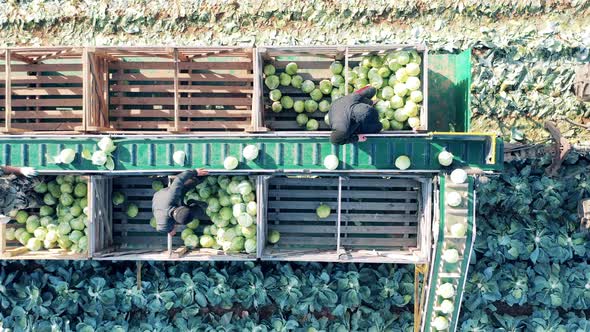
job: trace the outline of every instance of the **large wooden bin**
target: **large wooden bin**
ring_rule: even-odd
[[[260,87],[254,106],[260,120],[259,131],[305,131],[307,127],[298,125],[295,118],[298,114],[292,109],[284,109],[279,112],[273,112],[271,107],[272,101],[269,97],[270,90],[265,84],[264,66],[270,64],[276,67],[276,75],[285,71],[286,66],[290,61],[298,64],[298,74],[305,80],[312,80],[317,88],[320,81],[325,79],[330,80],[333,74],[330,70],[330,65],[336,60],[341,62],[344,67],[341,74],[345,79],[345,84],[349,84],[348,68],[353,68],[359,64],[363,56],[374,55],[384,56],[388,52],[404,50],[416,50],[422,59],[420,66],[421,71],[419,77],[422,83],[420,90],[423,94],[422,109],[420,113],[420,127],[414,131],[428,131],[428,124],[427,95],[428,69],[428,53],[426,47],[422,45],[372,45],[368,46],[293,46],[287,47],[263,46],[257,48],[256,67],[256,85]],[[278,86],[283,96],[288,96],[295,100],[309,100],[311,95],[291,86]],[[326,113],[317,110],[312,113],[302,112],[312,119],[318,120],[319,125],[318,130],[323,131],[331,130],[324,120]],[[396,130],[391,129],[382,133],[412,133],[412,129]],[[321,100],[331,101],[331,96],[325,95]],[[343,89],[344,96],[348,94],[349,90]]]
[[[24,228],[25,224],[20,224],[13,220],[7,224],[0,224],[0,260],[86,260],[90,258],[90,248],[94,232],[94,222],[102,215],[102,211],[95,207],[99,205],[100,197],[97,191],[97,178],[94,176],[84,176],[87,182],[87,200],[89,214],[87,224],[86,236],[88,240],[88,250],[78,253],[57,247],[52,249],[43,249],[39,251],[29,251],[22,244],[15,240],[8,240],[6,236],[6,230],[12,228]],[[39,215],[40,207],[32,208],[25,210],[31,215]],[[56,175],[43,175],[47,182],[55,179]]]
[[[173,238],[173,254],[169,255],[167,249],[167,234],[157,232],[150,224],[150,220],[153,216],[152,209],[152,199],[155,192],[152,188],[152,182],[157,180],[166,184],[169,177],[151,177],[139,175],[132,175],[128,176],[106,177],[100,181],[101,203],[101,210],[105,212],[103,217],[94,222],[94,239],[92,247],[93,260],[143,260],[166,261],[172,260],[183,261],[223,261],[254,260],[258,257],[257,253],[250,254],[242,253],[225,253],[220,250],[202,248],[192,249],[185,248],[181,237],[181,233],[185,226],[176,226],[177,233]],[[112,196],[113,192],[122,192],[126,197],[125,204],[118,206],[112,206]],[[205,213],[201,213],[198,217],[200,225],[196,232],[201,234],[204,227],[212,224],[210,219]],[[133,202],[140,208],[137,217],[131,218],[126,214],[126,205]],[[257,190],[257,201],[260,201],[261,190]],[[257,189],[259,184],[257,179]]]
[[[404,177],[383,177],[352,175],[348,178],[331,176],[313,177],[290,177],[280,176],[266,177],[264,181],[265,195],[260,235],[264,238],[259,242],[262,260],[386,263],[424,263],[428,261],[431,238],[432,220],[432,196],[434,187],[432,179],[418,176]],[[316,213],[317,207],[322,203],[331,207],[331,214],[326,218],[320,219]],[[275,244],[268,243],[268,237],[271,231],[278,231],[281,239]]]
[[[238,132],[252,128],[252,97],[254,92],[253,65],[253,49],[240,47],[222,47],[200,48],[180,47],[176,48],[154,47],[107,47],[90,49],[90,61],[93,74],[92,89],[93,111],[88,130],[97,131],[134,133],[157,132]]]
[[[41,133],[46,132],[73,133],[85,130],[84,83],[84,49],[80,47],[56,47],[48,48],[44,47],[36,48],[10,48],[2,50],[0,57],[0,69],[2,73],[0,77],[0,131],[7,133]]]

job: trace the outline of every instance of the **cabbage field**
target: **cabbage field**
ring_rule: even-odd
[[[564,120],[585,124],[590,116],[589,106],[577,101],[571,90],[576,65],[590,61],[590,2],[582,0],[524,1],[383,1],[301,1],[271,0],[260,3],[239,2],[139,0],[98,2],[40,1],[0,2],[0,40],[9,45],[212,45],[321,45],[383,43],[426,43],[432,53],[454,53],[472,48],[472,130],[496,132],[508,142],[545,143],[550,136],[543,128],[544,120],[553,120],[569,142],[585,144],[589,132]],[[135,264],[125,263],[48,261],[0,262],[0,319],[2,328],[12,331],[401,331],[413,331],[414,271],[412,266],[358,264],[232,263],[143,263],[139,289]],[[572,151],[555,177],[545,175],[551,157],[517,160],[506,163],[504,173],[477,184],[477,239],[462,310],[460,331],[590,331],[590,239],[579,232],[578,199],[590,197],[590,155]]]

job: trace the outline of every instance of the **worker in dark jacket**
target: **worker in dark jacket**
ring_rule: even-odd
[[[39,196],[33,189],[42,179],[32,179],[37,175],[37,171],[30,167],[22,167],[0,166],[0,222],[5,223],[10,222],[10,215],[19,210],[36,207],[40,206],[42,201]]]
[[[329,122],[332,130],[331,139],[332,144],[336,144],[340,145],[366,141],[366,137],[361,134],[368,134],[379,133],[382,129],[382,124],[380,123],[378,111],[373,106],[371,99],[378,91],[373,87],[368,86],[349,95],[343,97],[335,101],[332,105],[329,114]]]
[[[158,232],[165,232],[173,235],[176,233],[175,228],[175,224],[185,224],[191,221],[195,216],[196,209],[183,205],[183,199],[186,193],[195,187],[205,179],[201,178],[209,173],[205,170],[201,169],[186,171],[178,175],[169,187],[162,189],[155,193],[152,203],[152,208],[154,216],[156,220],[157,228]]]

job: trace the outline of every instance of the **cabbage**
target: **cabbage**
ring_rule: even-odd
[[[335,61],[329,66],[330,70],[334,75],[339,74],[343,71],[343,67],[344,67],[341,62],[337,61]]]
[[[40,213],[39,213],[41,217],[54,215],[55,211],[51,206],[42,206],[40,209]]]
[[[86,251],[88,244],[88,240],[87,236],[84,236],[80,237],[77,243],[80,251]]]
[[[326,79],[319,82],[319,90],[322,93],[327,95],[331,93],[333,87],[331,81]]]
[[[112,201],[113,205],[118,206],[124,203],[125,201],[125,196],[120,192],[114,192],[113,194]],[[153,188],[153,184],[152,182],[152,186]]]
[[[85,235],[79,230],[74,230],[69,234],[68,238],[71,242],[76,243],[78,243],[79,239],[83,237]]]
[[[339,87],[343,85],[344,85],[345,81],[343,76],[341,75],[335,75],[331,77],[331,82],[334,87]]]
[[[38,251],[42,249],[43,244],[42,240],[35,238],[29,238],[26,243],[26,247],[31,251]]]
[[[455,287],[450,283],[443,283],[437,288],[436,293],[437,295],[447,299],[452,298],[455,294]]]
[[[196,230],[199,226],[200,222],[200,220],[195,218],[190,222],[185,225],[190,229]]]
[[[76,218],[69,221],[70,225],[73,230],[77,230],[82,231],[86,226],[85,222],[83,218]]]
[[[16,216],[15,220],[16,218],[17,223],[21,224],[25,224],[29,216],[27,212],[23,210],[21,210],[17,212]]]
[[[70,214],[75,217],[79,217],[82,213],[82,208],[80,206],[76,205],[75,205],[70,208]]]
[[[76,154],[76,153],[73,149],[67,148],[66,148],[59,153],[58,160],[59,163],[69,164],[72,163],[75,158]]]
[[[409,77],[405,83],[406,83],[406,87],[407,87],[409,91],[415,91],[419,89],[421,85],[420,79],[416,77]]]
[[[182,166],[185,164],[186,154],[184,151],[175,151],[173,155],[173,159],[174,163],[180,166]]]
[[[400,108],[402,109],[396,109],[394,112],[394,120],[395,120],[400,123],[402,123],[406,121],[407,120],[409,116],[407,113],[405,108]]]
[[[411,117],[406,121],[408,121],[408,125],[414,130],[419,128],[420,126],[420,118],[416,117]]]
[[[255,238],[256,234],[256,226],[254,225],[250,225],[252,226],[246,227],[241,226],[241,229],[240,229],[243,236],[248,239],[251,238]]]
[[[231,241],[237,236],[234,228],[228,228],[223,230],[219,230],[218,233],[217,237],[222,239],[224,241]]]
[[[403,123],[398,122],[397,120],[393,119],[394,120],[390,120],[390,128],[393,130],[399,130],[403,129]]]
[[[244,251],[245,238],[241,236],[235,236],[231,241],[231,245],[229,249],[229,251],[234,252],[239,252]]]
[[[152,228],[156,229],[157,227],[157,222],[155,217],[153,217],[151,218],[149,223]]]
[[[330,126],[329,118],[329,114],[326,114],[324,118],[324,123],[325,121],[326,125]]]
[[[319,124],[317,120],[315,119],[309,119],[307,123],[306,124],[306,129],[310,131],[314,131],[318,129],[319,128]]]
[[[291,83],[291,77],[289,74],[285,73],[281,73],[279,76],[279,81],[281,86],[289,86]]]
[[[295,88],[300,89],[302,88],[303,78],[303,77],[299,75],[295,75],[291,77],[291,85]]]
[[[449,322],[447,318],[443,316],[438,316],[433,320],[431,325],[438,331],[444,331],[448,329],[449,327]]]
[[[216,225],[210,225],[210,231],[211,235],[216,235],[218,233],[218,229]]]
[[[327,100],[323,100],[319,103],[318,107],[320,111],[324,113],[329,112],[331,105],[329,101]]]
[[[226,170],[232,170],[237,168],[239,163],[237,158],[236,158],[232,156],[228,156],[224,161],[223,165]]]
[[[57,182],[53,181],[52,181],[48,183],[48,190],[54,198],[59,198],[60,194],[61,196],[60,188],[59,184]]]
[[[88,205],[88,200],[86,199],[81,199],[77,201],[78,206],[79,206],[83,209],[85,209]]]
[[[403,108],[408,117],[414,117],[418,115],[418,105],[413,102],[409,100],[407,100],[406,103]]]
[[[296,63],[292,62],[291,62],[287,64],[285,68],[285,72],[290,75],[294,75],[297,74],[298,69],[298,65]]]
[[[411,91],[409,99],[415,103],[418,103],[423,101],[423,96],[422,92],[418,90]]]
[[[229,184],[227,190],[228,193],[231,194],[237,194],[239,193],[238,189],[239,181],[236,181],[232,180]]]
[[[152,182],[151,186],[154,191],[158,191],[164,188],[164,184],[160,181],[158,180],[156,180]]]
[[[246,180],[243,180],[245,181],[240,182],[237,189],[238,189],[238,192],[242,195],[247,195],[253,191],[253,190],[252,186],[250,182]]]
[[[74,199],[73,196],[68,193],[63,193],[60,197],[60,203],[64,206],[70,206],[74,203]]]
[[[34,191],[38,193],[43,194],[47,193],[48,189],[48,187],[46,183],[44,182],[40,182],[34,187]]]
[[[450,177],[452,182],[456,184],[460,184],[464,183],[467,179],[467,173],[462,169],[456,169],[452,171]]]
[[[194,233],[193,229],[189,228],[185,228],[181,233],[181,239],[184,240],[190,235],[193,235]]]
[[[324,167],[330,170],[334,170],[338,168],[339,161],[337,156],[332,154],[327,156],[326,156],[324,160]]]
[[[111,152],[115,151],[116,147],[114,143],[110,137],[105,137],[101,139],[97,144],[100,149],[101,150],[107,153],[113,153]]]
[[[254,145],[247,145],[243,150],[243,152],[242,153],[244,158],[249,161],[255,160],[258,156],[259,151],[257,147]]]
[[[221,205],[219,203],[218,199],[214,197],[210,197],[207,202],[208,204],[208,208],[213,212],[217,212],[221,209]]]
[[[193,234],[189,235],[184,239],[184,245],[190,248],[197,248],[199,244],[199,238],[197,235]]]
[[[281,98],[281,104],[284,109],[288,110],[293,108],[293,98],[292,98],[288,96],[284,96],[282,97]]]
[[[309,80],[305,80],[302,84],[301,90],[305,93],[310,93],[315,89],[315,85],[313,81]]]
[[[390,128],[390,121],[386,119],[381,119],[380,121],[382,125],[382,130],[389,130]]]
[[[389,86],[385,86],[387,87],[384,87],[381,93],[383,99],[387,99],[388,100],[394,97],[395,95],[394,89],[391,87]]]
[[[459,254],[457,250],[455,249],[445,249],[443,253],[443,260],[448,263],[453,264],[457,263],[459,259]]]
[[[281,91],[277,89],[270,91],[269,98],[273,101],[277,102],[281,100],[282,95]]]
[[[219,216],[221,219],[229,221],[232,217],[232,208],[228,207],[223,207],[219,212]]]
[[[133,203],[132,203],[128,205],[126,211],[127,216],[131,218],[135,218],[138,214],[139,213],[139,209],[137,205]]]
[[[306,100],[304,104],[304,109],[305,107],[306,112],[310,113],[314,113],[318,108],[319,107],[318,103],[314,100]]]
[[[405,68],[406,68],[406,72],[408,76],[418,76],[420,72],[420,65],[416,63],[408,63]]]
[[[310,96],[314,101],[318,102],[322,99],[323,95],[321,90],[319,88],[315,88],[310,94]]]
[[[69,194],[73,193],[74,189],[72,185],[73,184],[68,183],[65,183],[61,184],[59,188],[60,188],[60,191],[63,195],[63,193],[67,193]]]
[[[329,217],[329,216],[331,212],[331,208],[327,205],[322,203],[322,204],[319,205],[316,210],[316,213],[318,217],[323,219]]]
[[[250,215],[247,213],[242,213],[238,218],[237,216],[238,222],[242,227],[247,227],[251,226],[254,222],[254,220],[251,215]]]
[[[447,193],[446,198],[447,204],[452,207],[456,207],[460,205],[462,201],[461,195],[457,192],[449,192],[451,193]]]
[[[400,83],[395,84],[394,89],[395,96],[396,95],[400,97],[404,97],[408,92],[408,89],[405,84],[400,82]]]
[[[87,185],[84,183],[77,183],[74,189],[74,195],[79,198],[83,198],[87,196]]]
[[[227,207],[233,204],[231,202],[230,200],[230,196],[224,193],[220,193],[219,196],[219,204],[223,207]]]
[[[304,101],[300,100],[298,100],[294,102],[294,106],[293,107],[295,112],[300,113],[302,113],[305,109],[305,105]]]
[[[255,201],[256,197],[255,193],[253,192],[250,193],[242,196],[242,200],[244,203],[248,203],[254,201]]]
[[[201,247],[206,248],[211,248],[216,242],[212,236],[206,234],[201,236],[199,242]]]
[[[54,226],[56,225],[50,225],[55,227],[48,227],[47,230],[48,228],[45,238],[45,240],[51,242],[56,242],[58,239],[59,235],[57,231],[57,227]]]
[[[107,155],[104,151],[100,150],[94,152],[91,159],[93,165],[104,166],[107,161]]]
[[[15,232],[15,228],[6,228],[5,232],[5,236],[6,240],[11,241],[15,240],[16,238]]]
[[[38,217],[36,216],[30,216],[27,220],[25,225],[27,233],[34,233],[35,230],[39,227],[40,227],[40,222]]]
[[[242,203],[239,203],[234,205],[232,210],[233,214],[233,217],[238,218],[241,214],[246,212],[246,205]]]
[[[385,113],[390,107],[390,103],[389,101],[379,100],[375,106],[375,108],[379,111],[380,115],[381,113]]]
[[[395,162],[395,166],[399,169],[401,170],[405,170],[409,168],[411,166],[411,162],[408,156],[403,155],[396,158]]]
[[[33,233],[35,238],[37,238],[41,240],[42,242],[46,237],[47,233],[47,229],[44,227],[39,227],[35,229]]]
[[[280,238],[280,234],[279,232],[275,230],[271,230],[269,233],[268,238],[268,242],[271,244],[275,244],[279,242]]]
[[[17,239],[21,244],[26,246],[28,242],[33,236],[29,233],[25,231],[23,231]]]
[[[277,89],[280,83],[280,80],[278,76],[274,75],[269,75],[271,76],[267,76],[264,81],[265,85],[271,90]]]
[[[72,244],[73,243],[69,240],[70,239],[66,237],[62,237],[58,239],[57,242],[60,248],[64,249],[68,249],[71,248]]]
[[[308,116],[304,114],[298,114],[296,118],[296,121],[300,127],[301,126],[306,125],[306,124],[308,121]]]
[[[244,249],[246,253],[255,253],[257,249],[257,244],[256,239],[252,238],[249,238],[245,240],[244,245]]]
[[[445,314],[451,314],[454,310],[454,305],[452,301],[448,300],[443,300],[441,304],[440,305],[440,311]]]
[[[51,241],[46,238],[47,239],[43,240],[43,247],[46,249],[53,249],[56,245],[56,241],[58,240],[52,241]]]
[[[438,161],[440,165],[445,166],[449,166],[452,164],[453,160],[453,154],[445,150],[444,150],[440,152],[438,156]]]
[[[254,216],[256,216],[257,212],[257,206],[256,202],[252,201],[250,203],[249,201],[247,205],[246,206],[246,211],[249,215]]]
[[[272,75],[275,74],[276,70],[274,66],[272,64],[268,64],[264,66],[263,71],[266,76]]]
[[[204,201],[208,199],[211,195],[211,191],[209,188],[205,187],[204,188],[200,188],[198,193],[201,198],[202,201]]]

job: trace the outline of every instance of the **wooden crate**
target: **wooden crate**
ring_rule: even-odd
[[[269,97],[270,90],[265,86],[263,69],[266,64],[272,64],[277,68],[277,73],[284,72],[284,69],[289,62],[294,62],[298,64],[298,72],[303,78],[314,81],[316,88],[322,79],[330,79],[333,75],[329,68],[331,63],[336,60],[340,61],[344,66],[343,75],[346,80],[348,69],[357,66],[364,55],[375,54],[384,54],[391,51],[415,49],[422,55],[423,59],[420,69],[427,68],[427,49],[422,46],[386,45],[376,46],[349,46],[315,47],[308,46],[298,47],[278,47],[264,46],[257,49],[256,67],[258,71],[256,76],[257,84],[261,93],[256,96],[255,108],[261,121],[259,131],[305,131],[305,127],[300,127],[295,120],[297,113],[293,110],[283,110],[277,113],[271,110],[272,102]],[[282,92],[296,100],[305,100],[310,99],[309,94],[304,93],[299,89],[289,86],[279,88]],[[317,110],[311,114],[304,112],[310,118],[316,119],[320,125],[318,130],[323,131],[331,130],[324,120],[325,114]],[[427,114],[427,88],[425,83],[423,89],[424,99],[423,103],[424,107],[421,113],[421,130],[427,130],[428,119]],[[427,70],[422,70],[422,83],[427,82]],[[323,99],[331,100],[327,95]],[[408,130],[398,131],[406,133],[410,130]],[[396,131],[387,131],[388,134]]]
[[[16,240],[7,240],[5,230],[9,228],[24,228],[25,224],[18,224],[14,220],[7,224],[0,224],[0,260],[87,260],[90,258],[89,251],[82,253],[74,253],[64,249],[58,248],[33,252],[28,249]],[[97,204],[95,193],[95,181],[94,176],[87,176],[88,194],[87,192],[88,201],[88,205],[90,212],[88,227],[88,234],[87,236],[89,247],[93,236],[93,226],[95,218],[97,212],[95,208]],[[31,215],[39,215],[39,208],[33,208],[25,210]],[[56,176],[48,175],[44,177],[48,182]]]
[[[257,259],[257,254],[227,254],[220,250],[202,248],[190,250],[185,247],[181,238],[181,233],[185,226],[177,226],[177,233],[173,238],[173,255],[169,256],[167,249],[167,234],[158,232],[149,224],[152,217],[152,199],[155,192],[152,188],[152,181],[159,180],[166,185],[168,177],[127,176],[122,177],[108,178],[102,185],[102,201],[107,202],[102,208],[106,212],[104,218],[98,219],[95,225],[95,234],[92,255],[95,260],[144,260],[167,261],[171,260],[192,261],[203,261],[218,260],[222,261],[245,260],[253,260]],[[126,194],[126,203],[120,206],[112,206],[112,193],[117,191]],[[201,234],[204,227],[212,224],[209,217],[202,211],[198,218],[201,222],[196,234]],[[135,203],[139,208],[139,215],[134,218],[129,218],[126,213],[127,203]]]
[[[242,132],[252,128],[252,96],[254,92],[253,63],[253,48],[231,47],[193,48],[185,47],[174,48],[156,47],[123,47],[119,48],[107,47],[90,49],[90,60],[92,76],[92,100],[96,100],[88,129],[95,131],[135,133],[154,132]]]
[[[0,69],[3,73],[0,77],[1,90],[0,95],[1,102],[0,113],[2,127],[0,131],[7,133],[71,133],[85,131],[84,84],[84,49],[79,47],[63,47],[43,48],[9,48],[2,51]]]
[[[331,78],[330,64],[336,60],[341,60],[344,64],[345,52],[345,47],[264,47],[257,48],[257,65],[258,71],[256,79],[261,92],[256,103],[260,120],[261,131],[271,130],[276,131],[302,131],[306,129],[298,125],[295,119],[298,113],[293,110],[283,110],[278,113],[271,111],[272,102],[269,97],[269,90],[264,83],[263,67],[267,64],[273,64],[277,70],[277,74],[283,72],[288,62],[296,62],[298,66],[298,74],[302,76],[304,80],[312,80],[317,86],[321,80]],[[294,101],[310,99],[309,94],[304,93],[299,89],[288,87],[279,87],[284,95],[290,96]],[[330,130],[324,121],[325,114],[317,110],[313,113],[303,112],[311,119],[316,119],[320,125],[319,130]],[[330,100],[326,95],[325,99]]]
[[[400,178],[385,178],[362,176],[353,176],[349,178],[329,177],[300,178],[290,177],[270,177],[265,182],[268,198],[264,207],[261,231],[262,260],[274,260],[385,263],[415,263],[427,261],[430,240],[431,216],[430,198],[432,193],[432,179],[414,177]],[[321,219],[316,215],[316,209],[322,202],[332,207],[329,218]],[[281,233],[280,241],[273,245],[266,243],[268,235],[273,229]]]

